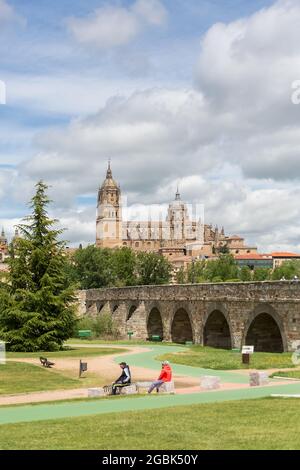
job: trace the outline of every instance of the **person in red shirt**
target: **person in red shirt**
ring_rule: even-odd
[[[157,380],[152,383],[148,391],[149,395],[156,387],[156,391],[159,392],[159,387],[160,389],[161,385],[172,380],[172,370],[168,361],[164,361],[162,364],[162,369],[160,375]]]

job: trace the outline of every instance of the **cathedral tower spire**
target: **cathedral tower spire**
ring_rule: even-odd
[[[103,247],[114,247],[121,246],[122,238],[122,218],[121,195],[121,191],[119,186],[113,178],[110,159],[109,158],[106,174],[106,178],[99,189],[98,194],[97,216],[96,227],[96,245]]]

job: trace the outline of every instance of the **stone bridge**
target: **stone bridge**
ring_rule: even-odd
[[[127,331],[134,331],[134,338],[146,339],[154,335],[160,335],[166,343],[171,341],[181,343],[188,341],[208,346],[227,349],[239,348],[243,345],[254,345],[256,351],[278,352],[295,350],[300,343],[300,281],[276,281],[266,282],[178,285],[148,286],[121,288],[110,288],[79,291],[80,314],[96,316],[106,314],[112,315],[121,337],[127,337]]]

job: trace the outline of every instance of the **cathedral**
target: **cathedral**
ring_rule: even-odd
[[[96,230],[96,246],[106,248],[129,247],[136,251],[150,251],[160,253],[173,259],[186,257],[207,258],[215,257],[221,252],[228,252],[234,255],[256,253],[258,248],[246,246],[243,238],[236,235],[232,236],[225,235],[224,228],[220,230],[202,222],[201,217],[196,220],[192,220],[186,203],[182,201],[179,191],[176,192],[175,198],[169,205],[165,220],[153,221],[131,221],[123,220],[121,190],[119,185],[113,177],[110,163],[109,162],[105,179],[98,191]]]

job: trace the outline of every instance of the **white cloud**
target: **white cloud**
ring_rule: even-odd
[[[97,48],[104,49],[126,45],[138,36],[144,30],[149,26],[160,26],[165,23],[167,16],[166,10],[159,0],[137,0],[131,7],[113,6],[107,3],[102,7],[97,9],[87,17],[83,18],[78,18],[72,17],[67,20],[68,29],[74,36],[77,41],[82,44],[95,46]]]
[[[0,23],[12,20],[14,17],[14,11],[12,7],[5,1],[7,0],[0,0]]]
[[[282,1],[249,17],[229,24],[215,24],[203,38],[196,73],[196,89],[148,88],[141,91],[126,90],[125,97],[107,88],[112,97],[107,101],[87,85],[83,92],[86,100],[94,98],[89,116],[72,122],[64,128],[48,130],[36,136],[34,144],[37,151],[33,157],[19,166],[19,177],[14,196],[16,200],[28,199],[34,183],[41,177],[52,185],[51,196],[56,202],[57,215],[71,231],[67,236],[73,243],[81,241],[94,242],[95,208],[82,207],[76,210],[78,195],[95,195],[104,176],[107,159],[111,156],[114,175],[127,195],[130,203],[165,203],[172,200],[178,180],[183,198],[189,202],[205,203],[206,222],[225,226],[226,232],[243,234],[251,244],[255,243],[264,251],[271,249],[300,249],[300,220],[299,191],[296,185],[300,177],[300,107],[291,103],[291,84],[300,75],[300,3],[295,1]],[[135,3],[135,9],[116,8],[136,18],[147,17],[148,24],[161,21],[148,13],[146,2]],[[71,95],[58,104],[53,93],[53,107],[61,106],[72,107],[72,92],[78,95],[82,82],[70,84]],[[92,19],[78,20],[83,29],[92,21],[95,27],[93,42],[99,40],[96,13]],[[131,40],[141,29],[136,29],[134,35],[124,41]],[[28,93],[19,89],[19,95]]]
[[[26,19],[17,14],[15,10],[7,1],[8,0],[0,0],[0,25],[4,25],[4,24],[12,22],[16,22],[24,26],[26,23]]]

